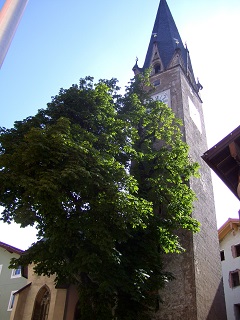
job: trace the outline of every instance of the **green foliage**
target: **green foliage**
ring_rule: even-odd
[[[4,207],[1,219],[8,223],[15,221],[23,226],[36,225],[39,241],[31,246],[21,258],[13,261],[12,265],[35,263],[35,272],[46,275],[56,274],[56,283],[74,283],[79,290],[81,318],[85,320],[132,319],[148,319],[149,311],[153,311],[159,299],[157,290],[173,277],[162,267],[163,254],[183,251],[175,230],[186,229],[196,232],[199,224],[191,216],[193,202],[195,197],[188,184],[190,177],[196,174],[198,165],[190,161],[188,155],[188,147],[182,140],[181,123],[167,106],[150,98],[151,88],[148,82],[148,76],[141,75],[129,84],[124,96],[120,95],[116,80],[101,80],[95,85],[92,77],[81,79],[79,85],[74,85],[68,89],[61,89],[58,95],[52,98],[46,109],[39,110],[37,114],[22,121],[15,122],[14,128],[9,129],[1,128],[0,135],[0,205]]]

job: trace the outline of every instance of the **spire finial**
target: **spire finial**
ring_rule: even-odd
[[[202,90],[203,88],[203,87],[199,81],[199,78],[197,78],[197,84],[198,90]]]
[[[180,42],[179,39],[175,38],[173,38],[176,44],[176,46],[177,48]]]
[[[134,67],[131,69],[134,71],[135,75],[139,74],[141,70],[138,65],[138,57],[136,57],[135,62],[136,60]]]

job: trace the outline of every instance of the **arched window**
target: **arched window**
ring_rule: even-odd
[[[43,286],[39,291],[36,297],[33,313],[32,318],[32,320],[46,320],[48,319],[48,315],[50,302],[50,292],[47,286]]]
[[[158,63],[154,65],[154,74],[156,74],[160,72],[161,71],[161,67],[160,63]]]

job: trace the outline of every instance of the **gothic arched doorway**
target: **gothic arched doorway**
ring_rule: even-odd
[[[43,286],[39,291],[36,297],[34,307],[32,318],[32,320],[46,320],[48,319],[48,315],[50,302],[50,291],[47,286]]]

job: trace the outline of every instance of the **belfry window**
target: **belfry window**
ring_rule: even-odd
[[[158,63],[154,65],[154,74],[158,74],[161,70],[161,66],[160,63]]]
[[[153,82],[154,87],[155,86],[161,85],[160,84],[160,80],[159,79]]]

